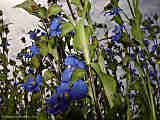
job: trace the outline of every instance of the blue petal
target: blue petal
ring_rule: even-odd
[[[72,88],[71,87],[70,93],[72,97],[73,100],[78,100],[85,97],[88,93],[88,84],[81,80],[77,80],[79,81],[75,81]]]
[[[69,87],[69,84],[67,83],[63,83],[62,81],[61,85],[56,88],[57,94],[62,94],[67,91],[68,91]]]
[[[73,67],[78,67],[78,65],[80,61],[74,56],[67,56],[67,57],[64,62],[65,65],[71,65]]]
[[[70,82],[70,81],[72,74],[72,69],[70,68],[68,68],[64,70],[62,74],[62,82]]]
[[[115,25],[114,28],[115,29],[111,31],[114,33],[117,32],[119,29],[118,25]]]

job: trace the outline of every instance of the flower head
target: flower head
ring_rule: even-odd
[[[78,80],[74,82],[73,86],[70,91],[72,99],[74,100],[78,100],[85,97],[88,93],[88,84],[86,83],[82,80]]]
[[[31,45],[33,46],[29,47],[29,48],[31,52],[33,57],[36,53],[38,56],[39,52],[39,48],[35,45]]]
[[[55,18],[51,21],[50,28],[50,32],[51,36],[59,36],[61,33],[61,25],[60,20],[61,22],[62,18],[58,17],[56,18]]]
[[[104,16],[108,14],[111,15],[119,14],[120,13],[120,9],[118,8],[114,8],[109,11],[104,13]]]
[[[74,56],[67,56],[67,57],[64,62],[65,65],[69,65],[76,68],[79,67],[80,68],[87,69],[87,65],[86,67],[85,62],[81,61],[80,61]]]
[[[60,85],[57,87],[56,88],[57,94],[63,94],[69,90],[69,83],[63,83],[62,81],[61,85]]]
[[[31,40],[32,38],[32,40],[36,38],[36,33],[32,31],[29,32],[30,38]]]
[[[74,71],[70,68],[68,68],[64,70],[62,74],[62,82],[70,82],[71,77],[72,75],[72,71]]]
[[[29,92],[30,91],[39,91],[40,89],[40,85],[42,85],[42,80],[43,80],[41,76],[39,75],[37,75],[35,79],[35,80],[31,77],[25,82],[21,85],[25,88],[27,88],[25,89]]]
[[[118,41],[122,36],[122,34],[120,30],[117,34],[116,32],[116,35],[112,36],[112,40],[114,41]]]

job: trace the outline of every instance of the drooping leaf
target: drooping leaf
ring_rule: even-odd
[[[95,70],[100,78],[100,79],[102,82],[104,87],[105,93],[107,97],[109,104],[111,108],[114,106],[114,95],[116,92],[116,82],[114,78],[115,77],[113,77],[110,75],[103,73],[102,73],[100,65],[96,63],[91,63],[92,68],[95,69]]]
[[[53,16],[51,15],[56,15],[58,13],[62,11],[62,9],[56,4],[52,4],[48,9],[48,17]]]
[[[35,16],[38,15],[42,18],[46,18],[47,16],[47,9],[45,7],[41,7],[39,8],[32,13],[34,15],[35,13]]]
[[[35,68],[38,68],[40,66],[40,62],[39,61],[38,56],[33,56],[32,59],[32,63]]]
[[[133,1],[133,5],[135,13],[135,17],[133,18],[134,24],[132,28],[131,27],[131,32],[134,38],[139,41],[142,49],[143,51],[144,47],[143,41],[144,39],[144,31],[142,31],[140,27],[142,19],[142,15],[139,9],[139,2],[140,1],[136,0],[136,5]]]
[[[27,0],[22,3],[15,6],[13,7],[16,8],[21,8],[25,10],[30,14],[31,14],[39,8],[40,7],[36,4],[37,3],[32,0]],[[37,16],[37,15],[36,14],[36,16]]]
[[[71,80],[71,86],[73,84],[75,80],[82,80],[84,77],[86,73],[85,69],[79,68],[75,69],[72,73]]]
[[[49,50],[47,45],[44,41],[44,43],[41,43],[40,45],[39,52],[40,50],[40,55],[44,56],[48,55]]]
[[[105,73],[106,73],[104,61],[104,59],[102,55],[102,51],[100,51],[99,54],[98,58],[98,62],[100,66],[102,72]]]
[[[71,3],[77,6],[80,6],[81,4],[80,0],[71,0]]]
[[[90,63],[89,50],[89,40],[86,33],[84,32],[86,32],[84,26],[82,19],[77,25],[75,29],[76,33],[74,40],[74,46],[75,48],[80,50],[83,51],[85,59],[86,59],[86,63],[89,64]]]
[[[64,35],[72,31],[73,31],[74,27],[73,27],[72,23],[68,22],[64,22],[66,23],[62,24],[62,35]]]

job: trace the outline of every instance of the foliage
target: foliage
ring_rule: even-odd
[[[7,38],[9,32],[8,25],[10,25],[3,22],[3,12],[0,10],[0,35],[1,41],[0,48],[0,63],[1,67],[0,72],[0,115],[3,120],[7,119],[11,116],[16,119],[27,118],[50,120],[54,116],[56,120],[70,120],[74,119],[85,120],[139,120],[137,119],[146,120],[144,119],[156,120],[160,119],[160,78],[159,74],[160,68],[160,42],[159,44],[160,26],[157,24],[159,19],[157,15],[151,16],[144,18],[139,9],[139,0],[132,0],[132,4],[127,0],[132,16],[129,18],[119,6],[117,0],[112,0],[109,7],[105,7],[104,16],[112,16],[111,21],[115,22],[114,30],[110,30],[112,34],[110,38],[106,32],[104,38],[100,40],[96,37],[97,28],[101,27],[105,30],[107,29],[107,25],[92,23],[90,16],[91,3],[87,0],[66,0],[68,6],[72,16],[67,16],[63,9],[59,5],[56,1],[51,2],[48,8],[42,7],[32,0],[27,0],[14,7],[22,8],[32,15],[38,17],[40,21],[39,28],[32,31],[28,32],[32,43],[32,45],[26,47],[19,52],[16,59],[22,61],[19,65],[13,60],[8,58],[8,46],[9,44]],[[77,7],[76,15],[73,12],[73,6]],[[25,42],[25,38],[22,38],[22,42]],[[123,16],[127,17],[127,23],[126,20]],[[98,43],[103,42],[103,44]]]

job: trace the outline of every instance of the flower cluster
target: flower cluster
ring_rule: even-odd
[[[73,85],[70,89],[69,85],[71,84],[71,78],[73,70],[75,70],[77,68],[88,69],[84,62],[83,61],[79,61],[75,56],[69,56],[65,59],[64,64],[68,66],[68,65],[72,67],[71,68],[67,68],[63,71],[61,84],[60,85],[56,87],[56,94],[55,94],[46,102],[49,104],[49,108],[47,109],[47,113],[50,113],[55,115],[65,111],[68,107],[72,99],[73,100],[78,100],[85,97],[88,93],[88,84],[83,81],[85,80],[78,80],[74,81]]]
[[[34,56],[39,54],[39,50],[38,46],[34,45],[28,47],[31,53],[32,54],[26,53],[18,53],[19,58],[20,57],[24,57],[23,56],[26,58],[32,58]]]

